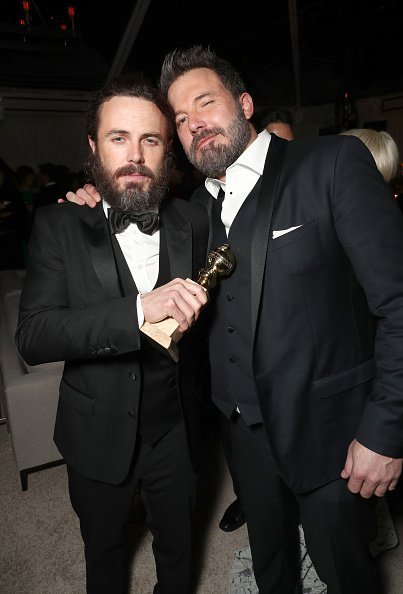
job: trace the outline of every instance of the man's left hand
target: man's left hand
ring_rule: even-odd
[[[402,471],[403,458],[396,459],[379,454],[369,449],[362,445],[355,439],[349,447],[344,468],[341,473],[341,477],[348,480],[347,487],[353,493],[358,493],[365,498],[369,498],[373,495],[380,497],[384,496],[387,491],[391,491],[395,489]]]

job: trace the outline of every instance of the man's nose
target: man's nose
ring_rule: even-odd
[[[140,163],[144,162],[144,154],[140,144],[134,144],[134,143],[128,146],[128,153],[127,157],[130,162]]]
[[[206,127],[206,122],[201,118],[197,116],[193,117],[189,117],[188,123],[190,131],[193,135],[194,135],[202,129]]]

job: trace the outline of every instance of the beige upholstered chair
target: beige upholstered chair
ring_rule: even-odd
[[[16,464],[20,477],[22,489],[27,491],[28,481],[28,473],[63,461],[53,441],[53,433],[59,390],[59,385],[63,367],[63,362],[51,363],[29,367],[17,352],[14,336],[18,318],[19,300],[23,284],[24,270],[2,270],[0,274],[0,401],[1,417],[5,418]]]

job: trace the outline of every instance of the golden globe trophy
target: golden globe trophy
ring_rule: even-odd
[[[227,276],[231,274],[235,266],[235,256],[231,251],[228,244],[223,244],[209,252],[206,266],[199,271],[199,275],[196,282],[204,287],[208,293],[210,289],[215,287],[220,277]],[[178,329],[178,322],[173,318],[165,318],[163,321],[153,323],[145,322],[140,329],[157,348],[168,354],[176,363],[180,359],[177,344],[183,335]]]

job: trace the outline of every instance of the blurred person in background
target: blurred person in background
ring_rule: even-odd
[[[361,139],[370,151],[374,159],[378,169],[387,183],[391,183],[397,173],[399,165],[399,150],[397,145],[392,136],[387,132],[364,128],[354,128],[339,133],[343,135],[355,136]]]
[[[0,270],[11,269],[19,269],[25,267],[24,254],[24,242],[29,236],[29,231],[30,225],[29,214],[26,208],[22,197],[16,185],[16,177],[14,172],[7,164],[4,160],[0,159]]]
[[[256,116],[253,122],[258,133],[265,129],[269,132],[287,140],[293,140],[295,137],[293,127],[293,118],[290,111],[282,109],[275,109],[273,110],[262,110],[256,114]]]
[[[354,128],[339,133],[343,135],[355,136],[362,140],[370,151],[374,159],[378,169],[387,183],[391,186],[393,199],[395,199],[401,211],[403,212],[403,180],[398,176],[399,166],[399,149],[393,137],[387,131],[378,131],[366,128]]]
[[[39,207],[57,203],[58,199],[64,196],[64,188],[61,183],[62,175],[59,166],[52,163],[45,163],[38,166],[37,180],[38,190],[34,197],[34,211]]]
[[[26,208],[29,220],[29,229],[27,235],[23,241],[24,263],[24,267],[26,267],[28,262],[28,255],[29,251],[28,246],[30,231],[32,222],[35,194],[37,190],[36,185],[36,177],[34,169],[28,165],[22,164],[15,170],[15,176],[16,184]]]
[[[36,184],[36,177],[34,169],[30,165],[21,164],[15,171],[15,177],[18,190],[19,190],[27,209],[30,214],[32,215],[34,199],[35,194],[37,189]]]

